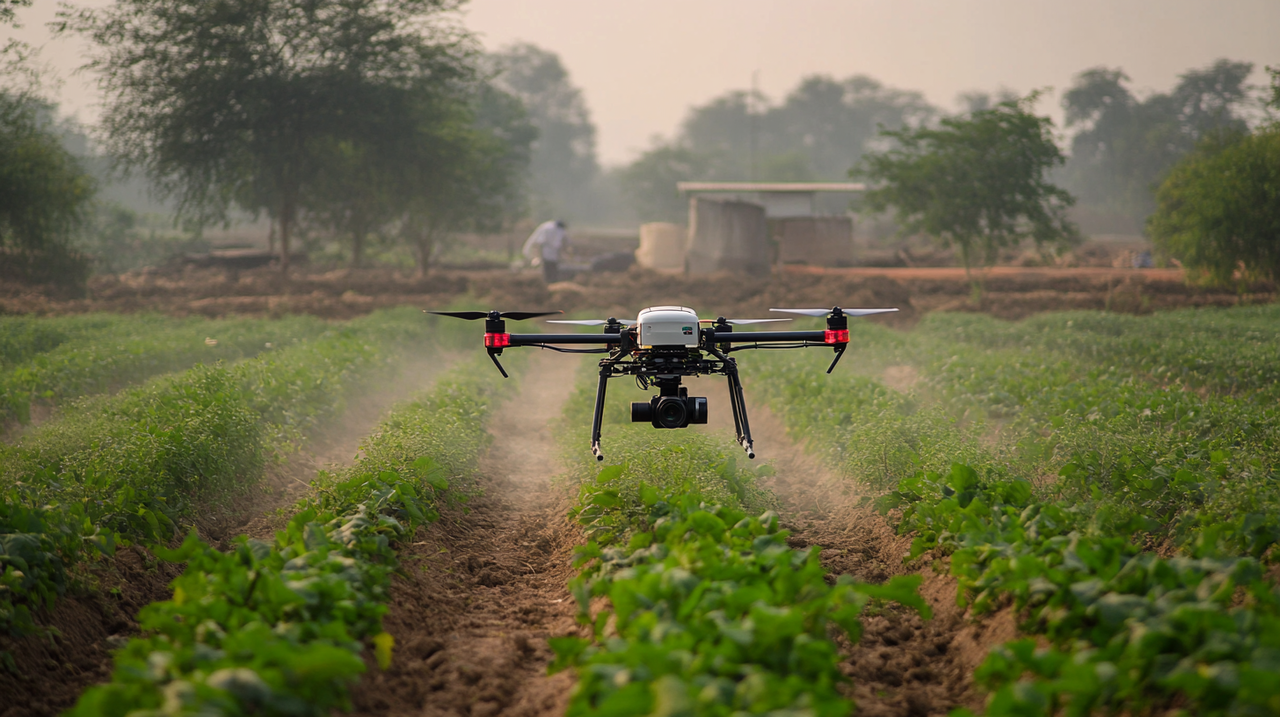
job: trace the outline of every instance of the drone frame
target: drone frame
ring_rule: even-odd
[[[484,345],[488,355],[504,378],[509,376],[497,358],[506,348],[539,347],[565,353],[601,353],[609,355],[600,361],[591,435],[591,450],[599,462],[605,460],[600,445],[607,384],[611,378],[633,375],[642,388],[657,387],[661,396],[680,396],[681,378],[705,375],[724,375],[727,379],[737,441],[751,460],[755,455],[743,391],[736,360],[728,355],[741,350],[831,347],[835,355],[826,373],[832,373],[849,344],[848,316],[837,306],[826,315],[826,330],[794,331],[764,331],[735,334],[729,320],[721,317],[700,329],[697,348],[683,346],[639,348],[635,328],[612,318],[603,323],[603,334],[511,334],[506,331],[505,318],[529,318],[562,312],[513,313],[491,312],[429,312],[463,318],[485,318]],[[568,348],[564,346],[595,346],[599,348]]]

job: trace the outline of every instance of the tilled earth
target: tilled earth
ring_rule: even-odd
[[[573,548],[580,535],[567,516],[571,504],[565,488],[552,482],[559,470],[551,429],[574,382],[576,362],[541,351],[522,373],[522,389],[495,417],[489,428],[496,440],[480,465],[480,483],[485,495],[469,502],[469,512],[451,511],[438,523],[419,531],[418,540],[401,553],[403,575],[393,587],[391,609],[383,624],[396,640],[392,665],[384,672],[372,665],[353,695],[358,715],[409,715],[489,717],[496,714],[562,716],[573,681],[568,673],[547,676],[547,667],[553,658],[547,638],[577,632],[574,600],[568,592]]]
[[[112,558],[99,560],[83,571],[76,588],[50,611],[37,611],[37,622],[53,630],[49,634],[13,638],[0,635],[0,652],[11,652],[16,670],[0,669],[0,717],[47,717],[71,707],[88,686],[106,681],[110,676],[112,651],[124,645],[138,631],[137,614],[147,604],[171,597],[169,583],[182,572],[182,565],[160,561],[139,546],[119,549]],[[261,486],[253,488],[222,506],[205,506],[195,524],[201,537],[224,549],[236,535],[246,534],[269,539],[285,520],[276,510],[292,504],[305,492],[318,469],[332,469],[348,464],[358,451],[360,440],[371,432],[386,410],[396,401],[425,388],[457,358],[451,355],[407,366],[391,387],[370,391],[351,401],[338,421],[315,435],[297,452],[269,470]]]
[[[921,592],[933,609],[933,617],[925,621],[912,610],[895,605],[868,611],[863,618],[864,632],[856,645],[837,631],[833,632],[842,657],[840,669],[851,681],[845,684],[844,693],[857,703],[857,714],[875,717],[945,715],[955,707],[981,708],[984,699],[971,682],[973,670],[985,657],[987,646],[1015,637],[1011,616],[975,623],[955,604],[955,583],[942,565],[938,572],[923,559],[904,566],[903,559],[911,541],[895,534],[890,524],[842,480],[789,438],[779,419],[761,402],[747,397],[753,436],[759,458],[772,464],[776,473],[767,483],[780,500],[783,525],[793,532],[788,542],[793,548],[820,547],[823,564],[833,577],[846,573],[864,582],[883,582],[896,575],[918,573],[924,578]],[[732,432],[731,420],[723,418],[710,429]]]

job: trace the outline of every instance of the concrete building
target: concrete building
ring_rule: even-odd
[[[833,213],[831,208],[848,206],[848,195],[866,190],[865,185],[858,183],[769,183],[747,182],[680,182],[677,189],[690,197],[690,218],[689,251],[695,246],[695,215],[709,211],[707,202],[738,205],[749,204],[759,207],[766,222],[767,240],[772,241],[770,263],[828,266],[849,266],[854,262],[853,221],[848,213]],[[743,252],[752,253],[758,251],[759,239],[753,236],[715,238],[716,251],[731,253],[739,246]],[[755,227],[749,220],[731,226]],[[716,220],[716,227],[730,227]],[[704,243],[711,240],[705,237],[697,241]],[[731,211],[745,211],[740,208]]]

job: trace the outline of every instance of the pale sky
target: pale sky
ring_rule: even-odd
[[[1051,86],[1056,92],[1039,105],[1059,120],[1058,96],[1080,70],[1100,65],[1125,69],[1138,92],[1168,91],[1180,73],[1224,57],[1256,63],[1254,83],[1263,83],[1262,65],[1280,65],[1280,0],[743,0],[470,0],[462,20],[490,50],[515,41],[528,41],[559,54],[584,96],[598,128],[598,154],[607,165],[626,162],[645,149],[655,135],[672,136],[688,109],[732,89],[748,89],[757,70],[761,90],[777,101],[806,75],[822,72],[839,78],[862,72],[894,87],[921,91],[933,104],[952,110],[959,92],[1007,87],[1020,93]],[[19,13],[25,27],[15,35],[44,49],[41,58],[64,82],[57,96],[64,110],[92,122],[97,95],[89,78],[71,72],[82,62],[83,48],[77,39],[52,40],[44,25],[55,14],[54,0],[36,0],[36,6]],[[84,5],[104,5],[108,0],[82,0]]]

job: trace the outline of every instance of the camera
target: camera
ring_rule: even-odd
[[[631,407],[631,422],[649,422],[656,428],[684,428],[691,424],[707,424],[707,399],[702,397],[681,396],[653,396],[649,402],[632,402]]]

